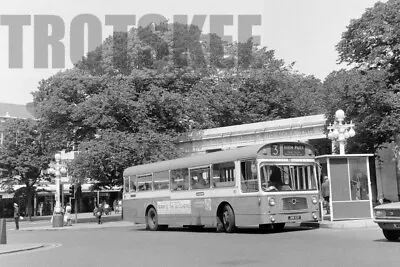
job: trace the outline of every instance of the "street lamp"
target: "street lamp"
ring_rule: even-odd
[[[60,163],[61,159],[61,155],[60,153],[56,153],[55,155],[55,159],[56,163],[54,167],[55,181],[56,189],[55,196],[56,204],[54,209],[53,222],[53,226],[56,227],[61,227],[63,226],[63,222],[62,213],[63,210],[61,206],[60,195],[61,191],[60,193],[61,176],[66,173],[66,169],[64,165]],[[61,222],[58,221],[61,220]]]
[[[355,126],[351,121],[348,125],[348,123],[343,123],[345,116],[345,115],[344,111],[340,109],[336,111],[335,115],[335,119],[334,123],[329,125],[327,128],[329,130],[328,137],[328,138],[332,140],[332,154],[334,154],[336,143],[337,145],[338,142],[339,146],[340,155],[344,155],[345,153],[345,142],[349,137],[353,137],[355,134],[354,126]]]

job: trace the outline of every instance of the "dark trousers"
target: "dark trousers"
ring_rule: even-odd
[[[19,217],[15,217],[14,219],[15,219],[16,230],[20,229],[19,228]]]
[[[101,221],[101,216],[102,215],[98,216],[98,224],[99,224],[103,223]]]
[[[330,196],[326,196],[325,198],[324,196],[324,200],[326,201],[326,206],[327,214],[330,214]]]

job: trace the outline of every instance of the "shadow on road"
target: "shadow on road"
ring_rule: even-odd
[[[316,229],[317,228],[305,227],[296,227],[288,226],[290,227],[285,227],[283,230],[279,231],[271,229],[261,229],[258,227],[245,227],[237,228],[235,232],[235,234],[278,234],[292,232],[303,231],[307,231]],[[201,233],[216,233],[216,228],[204,227],[200,227],[192,226],[190,227],[173,227],[163,228],[158,231],[159,232],[180,232]],[[143,229],[132,229],[132,231],[141,231],[145,232],[149,230]]]
[[[400,243],[400,239],[399,239],[396,241],[388,241],[388,240],[384,238],[382,239],[373,240],[373,242],[386,243]]]

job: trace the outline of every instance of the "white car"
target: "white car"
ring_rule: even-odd
[[[400,202],[393,202],[395,203],[390,203],[377,206],[374,209],[374,222],[377,223],[382,230],[384,235],[387,240],[392,241],[397,241],[400,236]]]

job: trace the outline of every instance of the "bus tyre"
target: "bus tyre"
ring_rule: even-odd
[[[216,232],[219,233],[225,232],[224,231],[224,226],[220,217],[221,216],[217,216]]]
[[[400,236],[400,232],[391,230],[382,230],[383,232],[383,234],[388,241],[394,241],[398,240],[399,236]]]
[[[229,233],[233,233],[235,230],[235,216],[233,211],[230,205],[226,205],[223,207],[222,216],[222,222],[225,232]]]
[[[148,211],[146,217],[146,229],[152,231],[157,231],[159,227],[158,222],[158,216],[156,211],[154,207],[151,207]]]

